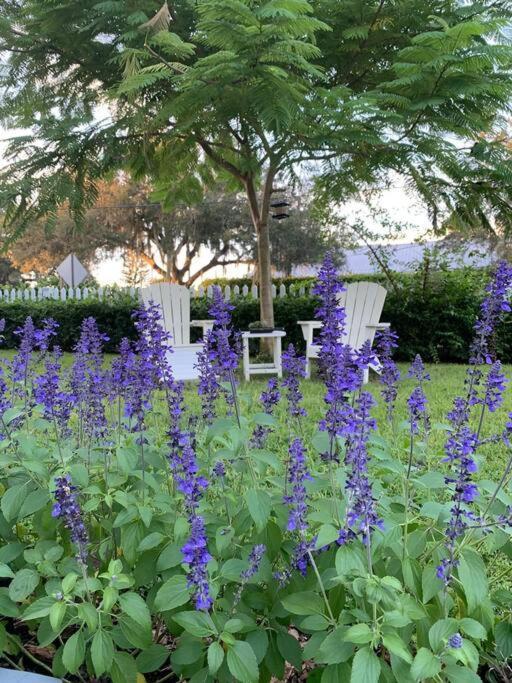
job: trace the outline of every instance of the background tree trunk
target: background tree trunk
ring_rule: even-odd
[[[274,316],[272,292],[272,279],[271,256],[270,237],[269,232],[268,215],[263,215],[257,227],[258,267],[258,271],[260,294],[260,321],[266,325],[270,326],[274,326]]]

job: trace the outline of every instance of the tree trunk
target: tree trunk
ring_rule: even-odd
[[[258,270],[258,274],[260,291],[260,318],[261,322],[268,326],[274,326],[274,316],[272,292],[272,279],[270,238],[268,220],[267,216],[263,216],[257,227]]]

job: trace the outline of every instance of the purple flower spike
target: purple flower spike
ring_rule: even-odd
[[[365,544],[370,543],[370,535],[375,528],[382,528],[382,522],[377,512],[376,503],[368,473],[368,465],[369,457],[367,446],[371,432],[376,429],[376,422],[371,416],[371,409],[376,404],[370,392],[362,392],[355,402],[353,413],[345,428],[346,444],[345,462],[350,469],[347,478],[346,485],[347,497],[346,528],[340,530],[338,543],[343,544],[349,540],[359,536]]]
[[[183,562],[188,564],[187,582],[189,587],[193,589],[196,609],[201,610],[208,611],[213,603],[210,593],[208,581],[207,564],[212,559],[207,548],[207,541],[203,517],[195,516],[191,519],[190,537],[181,549],[183,556]]]
[[[304,356],[297,356],[294,346],[291,343],[288,348],[282,355],[282,363],[285,376],[281,383],[286,389],[286,395],[288,402],[288,408],[289,414],[293,417],[305,416],[306,412],[304,408],[299,405],[303,397],[300,388],[300,380],[306,376],[306,361]]]
[[[290,531],[296,530],[301,532],[305,532],[308,526],[307,521],[307,495],[305,485],[305,481],[310,480],[311,476],[308,471],[306,461],[304,448],[300,439],[295,438],[289,448],[289,456],[288,477],[289,493],[283,497],[283,501],[289,506],[289,513],[287,529]]]
[[[381,372],[379,380],[382,386],[381,394],[387,407],[386,412],[388,420],[391,421],[393,417],[398,390],[397,386],[400,379],[400,373],[392,357],[394,349],[398,347],[397,341],[399,337],[389,328],[388,328],[376,334],[376,349],[378,357],[381,363]]]
[[[268,382],[266,390],[261,393],[260,398],[260,402],[263,408],[263,412],[268,415],[272,415],[274,408],[279,402],[280,398],[280,394],[278,382],[277,378],[271,378]],[[272,428],[264,425],[258,425],[254,428],[251,440],[251,447],[258,449],[264,448],[268,437],[272,430]]]
[[[258,572],[261,561],[264,554],[266,550],[266,546],[262,544],[259,544],[254,546],[250,554],[248,559],[249,565],[247,569],[241,572],[240,577],[244,583],[252,578]]]
[[[55,499],[55,503],[52,510],[52,516],[63,520],[65,527],[70,531],[71,539],[77,546],[77,560],[81,563],[85,565],[87,561],[87,557],[88,553],[87,548],[89,540],[87,530],[83,521],[81,509],[78,500],[77,487],[72,484],[71,475],[67,474],[55,479],[56,488],[54,493]]]

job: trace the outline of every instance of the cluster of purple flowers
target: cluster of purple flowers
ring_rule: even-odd
[[[299,438],[295,438],[292,442],[289,448],[289,459],[287,481],[289,488],[289,492],[283,497],[283,501],[289,506],[289,514],[287,528],[290,531],[306,532],[307,528],[307,495],[305,486],[305,482],[311,479],[307,466],[304,448],[302,442]]]
[[[268,382],[267,389],[262,392],[260,396],[260,402],[263,408],[263,412],[268,415],[272,415],[274,408],[279,402],[280,398],[280,394],[278,382],[276,378],[271,378]],[[256,425],[253,431],[251,441],[251,445],[253,448],[260,449],[264,448],[268,437],[272,430],[271,427],[263,425]]]
[[[87,530],[83,520],[82,512],[78,500],[77,487],[73,485],[70,475],[67,474],[56,478],[55,482],[56,488],[54,493],[55,501],[52,511],[52,516],[62,519],[65,527],[70,531],[71,540],[77,547],[77,559],[81,564],[86,565],[88,554],[88,545],[89,539]]]
[[[47,318],[42,321],[42,327],[39,329],[35,327],[32,319],[29,315],[26,319],[22,327],[14,330],[14,334],[19,337],[20,341],[17,353],[12,360],[10,366],[10,379],[13,385],[16,395],[21,396],[27,402],[29,395],[29,383],[31,379],[32,371],[32,360],[33,352],[37,350],[43,354],[48,350],[51,339],[55,336],[58,325],[52,318]],[[15,387],[18,384],[22,384],[22,386]]]
[[[61,359],[62,353],[59,346],[55,346],[52,355],[48,355],[45,360],[45,369],[44,373],[34,379],[34,396],[36,401],[44,407],[44,418],[50,421],[53,421],[62,435],[69,435],[70,431],[68,425],[69,420],[73,407],[73,397],[71,393],[62,389],[60,380],[61,374]]]
[[[244,583],[250,580],[253,576],[257,574],[264,554],[266,550],[266,546],[262,544],[256,544],[252,549],[248,559],[249,564],[247,568],[241,572],[240,577]]]
[[[288,412],[290,416],[297,418],[306,415],[306,411],[300,404],[303,398],[300,388],[300,380],[304,378],[306,373],[306,362],[305,357],[297,355],[294,347],[291,343],[282,356],[282,362],[284,374],[284,378],[281,385],[286,389],[286,396],[288,404]]]
[[[190,432],[183,429],[181,425],[184,416],[183,393],[183,383],[173,382],[167,393],[167,398],[170,418],[169,439],[169,463],[178,490],[183,494],[185,507],[190,525],[190,533],[187,541],[182,548],[183,562],[188,565],[187,578],[189,587],[193,589],[196,608],[200,610],[208,610],[212,604],[208,580],[207,564],[212,559],[207,548],[207,539],[204,520],[198,513],[198,508],[201,498],[209,483],[207,479],[199,474],[199,469],[194,448],[193,438]],[[224,476],[224,470],[217,469],[218,476]]]
[[[371,432],[376,429],[376,422],[371,416],[371,409],[376,404],[370,392],[361,392],[355,403],[351,417],[345,428],[346,444],[346,450],[345,461],[349,469],[345,486],[347,495],[346,527],[340,530],[338,543],[343,544],[359,535],[365,544],[369,544],[371,533],[376,527],[382,528],[382,521],[378,515],[376,503],[368,471],[368,442]]]
[[[430,375],[426,371],[420,355],[417,355],[408,371],[407,376],[416,380],[416,385],[408,399],[407,403],[409,411],[410,431],[411,437],[420,433],[420,420],[426,435],[430,428],[430,419],[427,410],[428,403],[423,386],[426,381],[430,381]]]
[[[480,431],[485,407],[492,412],[501,404],[506,382],[499,361],[494,362],[488,373],[483,389],[483,396],[480,391],[483,375],[480,365],[492,364],[491,339],[503,313],[511,310],[508,298],[512,285],[512,267],[502,261],[496,268],[494,277],[486,288],[486,296],[481,306],[480,316],[475,325],[475,336],[471,348],[470,365],[466,382],[468,390],[466,398],[456,397],[452,411],[447,415],[452,427],[445,445],[445,456],[443,460],[451,465],[451,472],[446,478],[446,483],[453,487],[451,513],[447,528],[446,555],[437,567],[437,575],[447,586],[450,582],[455,568],[458,563],[456,555],[457,541],[465,532],[470,522],[474,522],[480,520],[469,506],[475,501],[479,494],[477,486],[472,479],[478,468],[474,457],[480,442]],[[477,433],[469,425],[471,407],[477,404],[483,405]]]
[[[398,390],[398,383],[400,379],[400,372],[393,359],[393,352],[398,346],[398,335],[389,328],[379,331],[376,336],[376,351],[381,365],[380,382],[382,386],[381,394],[386,406],[386,414],[389,421],[391,421],[393,417]]]
[[[80,431],[91,441],[105,436],[107,432],[107,420],[105,412],[105,399],[107,395],[107,389],[106,374],[103,368],[103,344],[108,340],[108,336],[100,332],[94,318],[88,317],[82,322],[80,336],[75,348],[74,362],[71,371],[71,390],[79,413]]]
[[[197,367],[199,372],[199,383],[198,392],[201,397],[203,419],[209,424],[215,415],[215,401],[223,390],[221,382],[226,382],[230,384],[231,393],[227,394],[226,401],[237,409],[237,404],[235,374],[239,361],[241,347],[239,334],[234,331],[231,324],[231,312],[234,308],[232,304],[224,299],[221,288],[217,286],[213,290],[212,302],[209,308],[209,313],[214,321],[213,327],[206,335],[203,351],[198,355]]]

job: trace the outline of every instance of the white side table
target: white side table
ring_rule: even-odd
[[[242,332],[243,350],[243,361],[244,377],[246,381],[249,381],[250,375],[263,374],[276,374],[280,379],[282,376],[282,367],[281,354],[282,350],[281,341],[287,332],[280,330],[276,330],[272,332],[260,332],[256,331],[252,332]],[[273,363],[250,363],[249,352],[249,340],[254,339],[263,339],[261,338],[273,339]]]

